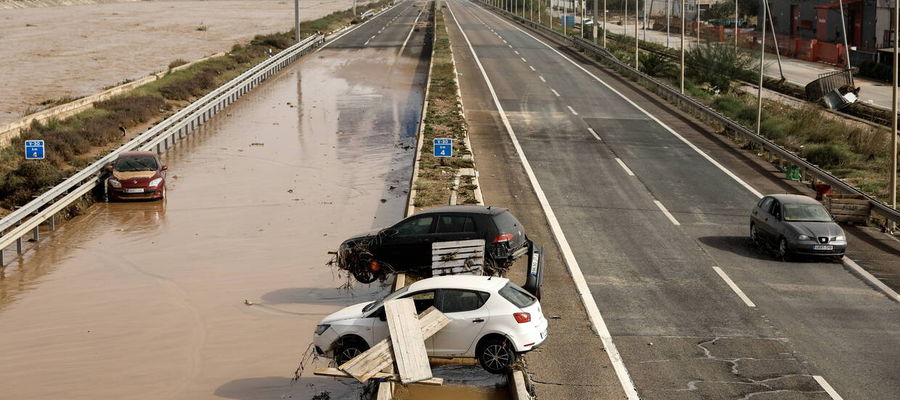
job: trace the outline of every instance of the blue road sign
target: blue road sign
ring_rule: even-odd
[[[437,138],[433,139],[434,157],[453,157],[452,139],[446,138]]]
[[[25,140],[25,158],[30,160],[31,159],[45,159],[45,145],[44,140]]]

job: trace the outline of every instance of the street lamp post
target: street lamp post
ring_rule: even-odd
[[[889,188],[890,192],[889,196],[892,207],[897,209],[897,180],[898,158],[898,85],[898,58],[900,55],[900,41],[898,35],[900,32],[900,4],[895,4],[894,11],[893,60],[893,64],[892,111],[892,130],[891,151],[890,155],[891,159],[890,179]],[[889,227],[893,230],[895,226]]]
[[[756,131],[757,135],[761,135],[761,119],[763,98],[762,93],[764,74],[765,47],[766,37],[766,26],[765,26],[769,11],[768,6],[768,1],[763,1],[764,6],[764,10],[762,24],[762,35],[760,51],[759,70],[758,102],[758,106],[756,122]]]
[[[299,0],[294,0],[295,21],[295,40],[299,43],[301,39],[300,34],[300,23],[299,4]]]
[[[598,6],[599,0],[593,0],[592,27],[592,35],[593,41],[595,45],[597,44],[598,34],[598,23],[597,19],[598,11]]]
[[[686,26],[685,23],[686,19],[685,16],[686,6],[685,4],[686,0],[681,0],[681,24],[680,41],[681,45],[680,58],[681,63],[680,84],[680,91],[683,95],[685,91],[685,30]]]
[[[634,27],[635,43],[635,59],[634,61],[635,69],[639,69],[639,42],[638,27],[639,23],[638,19],[640,14],[639,13],[639,0],[635,0],[635,9],[634,7],[635,15],[635,23]]]
[[[607,26],[608,18],[607,13],[608,15],[607,4],[607,0],[603,0],[603,28],[602,41],[602,45],[605,49],[607,46]]]

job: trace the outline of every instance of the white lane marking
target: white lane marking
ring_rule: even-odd
[[[900,302],[900,294],[899,294],[870,273],[864,269],[848,257],[844,256],[842,260],[845,267],[852,269],[855,273],[865,281],[880,291],[888,297],[896,302]]]
[[[635,175],[631,169],[619,158],[615,158],[615,160],[625,171],[629,176],[635,176]],[[594,134],[598,139],[599,141],[599,137],[598,137]],[[590,133],[593,133],[592,129]]]
[[[555,89],[551,89],[551,91],[556,95],[554,96],[560,97],[560,95]]]
[[[656,200],[654,200],[654,201],[657,206],[664,214],[674,225],[679,226],[680,222],[670,213],[660,201]]]
[[[513,48],[513,46],[509,45],[508,46],[509,48]]]
[[[527,60],[525,58],[521,57],[520,57],[522,61],[527,63]]]
[[[844,400],[834,389],[823,377],[818,375],[814,375],[813,377],[817,382],[826,392],[833,400]]]
[[[587,129],[598,141],[602,141],[602,139],[600,137],[592,128],[588,127]]]
[[[317,49],[316,48],[315,52],[319,52],[343,37],[361,27],[383,15],[400,5],[401,3],[397,3],[397,4],[379,13],[375,16],[365,21],[361,24],[356,25],[350,29],[343,32],[336,37],[328,41]],[[404,9],[401,13],[406,11]]]
[[[529,66],[529,67],[532,71],[536,72],[536,70],[533,66]]]
[[[742,186],[748,190],[759,198],[764,196],[754,188],[693,144],[667,125],[644,109],[620,92],[592,73],[551,46],[532,35],[510,22],[491,13],[488,13],[495,18],[512,27],[542,44],[549,49],[584,72],[629,103],[650,118],[656,122],[691,148]]]
[[[365,43],[364,41],[364,46],[367,46],[369,43],[371,39],[367,40]]]
[[[720,267],[714,266],[712,267],[715,271],[726,283],[739,297],[748,307],[755,308],[756,306],[746,295],[733,281]]]
[[[521,54],[517,51],[515,51],[513,52],[517,55]]]
[[[542,82],[546,83],[546,81],[544,77],[543,76],[539,76],[539,78]]]
[[[456,18],[451,3],[447,1],[446,6],[463,36],[484,79],[503,123],[544,212],[553,234],[563,254],[565,261],[590,320],[601,341],[626,395],[629,400],[640,400],[626,367],[598,308],[572,250],[548,201],[521,146],[488,76],[467,35]]]
[[[572,114],[577,116],[578,114],[572,107],[567,105],[567,107],[570,111]]]
[[[402,54],[410,39],[416,26],[418,20],[424,11],[424,7],[417,16],[413,22],[412,26],[398,53],[398,55],[402,55]]]

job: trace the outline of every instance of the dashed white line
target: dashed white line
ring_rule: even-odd
[[[764,197],[761,193],[699,148],[656,117],[607,83],[553,47],[510,22],[493,14],[488,14],[497,20],[508,25],[546,47],[570,63],[590,76],[595,80],[620,97],[653,120],[723,172],[749,191],[759,198]]]
[[[657,206],[664,214],[674,225],[678,226],[681,224],[674,217],[665,207],[660,201],[656,200],[654,200],[654,201]]]
[[[844,400],[834,389],[823,377],[818,375],[814,375],[813,377],[826,392],[833,400]]]
[[[572,107],[567,105],[567,107],[572,114],[577,116],[578,114]]]
[[[539,76],[539,78],[542,82],[546,83],[546,81],[544,77],[543,76]]]
[[[739,297],[748,307],[755,308],[756,306],[746,295],[733,281],[720,267],[714,266],[712,267],[715,271],[726,283]]]
[[[529,66],[529,67],[532,71],[536,72],[536,70],[533,66]]]
[[[580,298],[585,308],[592,325],[602,342],[605,351],[608,356],[628,400],[640,400],[634,384],[601,314],[579,265],[550,204],[538,181],[530,164],[521,146],[488,76],[471,42],[456,17],[450,2],[446,2],[446,6],[456,25],[465,40],[487,86],[506,130],[523,166],[549,224],[554,237],[560,248]]]
[[[631,169],[619,158],[615,158],[615,160],[625,171],[629,176],[635,176],[635,175]],[[595,136],[596,138],[596,133]]]
[[[602,139],[600,137],[592,128],[588,127],[587,129],[598,141],[602,141]]]
[[[424,7],[416,17],[409,32],[400,49],[398,53],[398,55],[402,55],[402,54],[410,39],[412,34],[416,27],[418,19],[420,18],[424,11]]]
[[[508,45],[509,48],[513,48],[513,46],[512,45]]]
[[[520,57],[522,61],[527,63],[527,60],[525,58],[521,57]]]
[[[560,95],[555,89],[551,89],[552,93],[553,92],[555,96],[560,97]]]
[[[513,52],[517,55],[519,55],[521,54],[517,51],[515,51]]]

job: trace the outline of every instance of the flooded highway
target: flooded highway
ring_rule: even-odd
[[[383,289],[376,284],[355,288],[349,293],[336,288],[346,281],[325,265],[330,251],[349,235],[398,220],[404,213],[428,59],[421,57],[424,33],[414,32],[403,50],[399,51],[421,9],[407,1],[320,51],[312,54],[262,85],[162,156],[169,168],[168,199],[163,202],[97,204],[43,239],[26,255],[10,261],[0,277],[1,399],[196,399],[215,398],[244,399],[309,398],[326,390],[333,398],[351,398],[360,386],[336,379],[312,377],[309,370],[297,385],[289,381],[321,317],[349,304],[366,301]],[[375,33],[371,46],[362,45]]]

